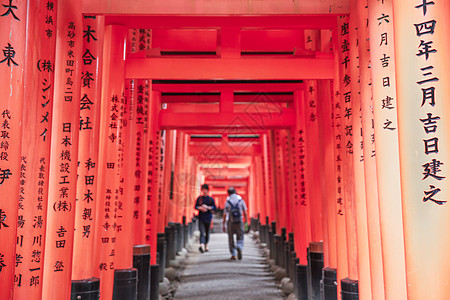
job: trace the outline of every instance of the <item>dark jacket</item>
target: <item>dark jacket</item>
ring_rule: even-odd
[[[196,201],[195,208],[195,209],[200,211],[199,212],[198,216],[200,221],[206,223],[210,223],[212,218],[212,212],[216,210],[217,209],[213,198],[209,196],[199,196]],[[204,204],[208,206],[212,206],[212,211],[211,210],[204,212],[201,211],[199,209],[202,204]]]

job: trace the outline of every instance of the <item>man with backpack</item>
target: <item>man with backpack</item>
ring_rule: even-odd
[[[242,254],[244,243],[244,230],[243,226],[242,217],[244,217],[244,221],[246,224],[248,219],[247,212],[247,207],[245,202],[242,197],[237,194],[234,187],[230,187],[228,190],[228,195],[225,205],[224,209],[223,222],[223,231],[228,233],[229,245],[231,255],[231,260],[236,260],[236,251],[237,253],[237,257],[240,261],[242,258]],[[236,244],[234,241],[234,236],[236,233]]]

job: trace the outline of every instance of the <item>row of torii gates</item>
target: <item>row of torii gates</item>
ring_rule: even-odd
[[[442,0],[221,1],[183,0],[150,1],[2,0],[0,8],[0,193],[0,299],[70,299],[72,285],[100,280],[100,299],[113,299],[114,276],[133,268],[133,250],[149,244],[152,266],[158,266],[157,236],[163,234],[169,222],[191,224],[194,200],[202,183],[209,183],[219,205],[223,207],[226,188],[233,185],[247,201],[255,226],[272,234],[291,233],[299,265],[307,268],[309,252],[320,253],[326,274],[336,277],[337,286],[326,299],[353,299],[450,299],[450,227],[449,188],[448,184],[450,109],[450,41],[446,31],[450,26],[450,2]],[[309,299],[319,299],[318,291],[309,289]]]

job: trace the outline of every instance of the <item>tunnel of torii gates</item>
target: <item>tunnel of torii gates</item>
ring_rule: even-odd
[[[164,247],[177,228],[192,229],[195,222],[193,204],[203,183],[211,185],[211,194],[223,208],[227,187],[234,186],[247,202],[253,227],[273,245],[273,238],[290,240],[299,271],[300,299],[319,299],[319,281],[337,283],[325,286],[325,299],[450,299],[450,206],[449,199],[450,87],[450,38],[450,0],[424,0],[234,1],[182,0],[150,1],[0,0],[0,299],[70,299],[87,299],[86,286],[100,289],[100,299],[119,299],[120,281],[136,281],[136,270],[132,268],[137,256],[152,257],[146,268],[163,273]],[[137,279],[144,284],[148,275]]]

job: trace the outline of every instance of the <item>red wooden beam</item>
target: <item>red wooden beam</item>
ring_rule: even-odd
[[[152,85],[152,89],[164,93],[200,93],[215,92],[219,93],[223,90],[232,87],[235,93],[238,92],[260,92],[262,97],[266,93],[276,92],[280,93],[285,92],[291,92],[302,89],[302,82],[282,82],[274,83],[270,82],[258,83],[219,83],[215,82],[213,83],[155,83]],[[259,99],[263,100],[260,96]],[[239,95],[235,95],[236,98]]]
[[[253,80],[287,80],[310,79],[332,79],[334,76],[334,58],[328,58],[317,59],[313,58],[283,58],[276,59],[275,58],[236,58],[232,59],[210,58],[131,58],[127,59],[126,78],[151,79],[186,80],[196,80],[225,79],[232,80],[236,79]]]
[[[198,129],[223,128],[224,132],[231,131],[235,128],[243,128],[261,130],[266,130],[276,128],[289,128],[295,124],[295,115],[293,109],[284,109],[278,113],[211,113],[207,114],[189,113],[172,113],[161,110],[159,117],[159,121],[160,129]]]
[[[186,11],[183,16],[177,15],[156,15],[156,12],[148,12],[149,15],[136,15],[136,11],[132,12],[128,12],[124,16],[122,12],[117,12],[106,16],[106,24],[119,24],[127,26],[130,28],[192,28],[213,28],[234,27],[258,29],[318,29],[334,29],[336,26],[336,15],[325,15],[321,14],[311,15],[294,15],[294,11],[289,12],[291,15],[253,16],[188,16]],[[215,12],[222,12],[220,9],[216,8]],[[219,3],[215,1],[215,6]],[[104,11],[99,13],[104,15]]]
[[[195,159],[198,163],[206,165],[211,165],[213,164],[217,166],[219,163],[228,165],[233,164],[247,164],[251,163],[251,157],[253,156],[247,155],[236,155],[234,156],[228,156],[225,161],[220,161],[216,162],[216,163],[208,157],[204,156],[196,156]]]
[[[188,95],[182,94],[163,94],[161,97],[161,103],[183,103],[184,106],[187,103],[220,103],[220,94],[192,94]],[[293,102],[293,94],[234,94],[234,103],[254,103],[265,102],[282,103]]]

